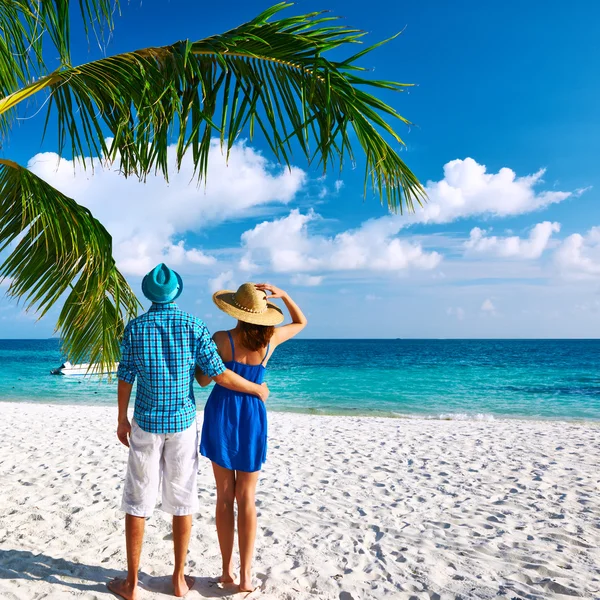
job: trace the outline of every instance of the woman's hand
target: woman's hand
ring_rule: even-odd
[[[287,297],[287,293],[281,289],[273,285],[264,283],[261,283],[254,286],[258,289],[265,292],[269,298],[282,298],[282,299]]]

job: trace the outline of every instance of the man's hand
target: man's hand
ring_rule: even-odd
[[[119,421],[117,431],[117,436],[120,442],[129,448],[129,437],[131,433],[131,425],[128,419],[124,419],[123,421]]]
[[[259,386],[260,390],[258,396],[263,402],[266,402],[270,394],[270,391],[267,384],[263,383]]]

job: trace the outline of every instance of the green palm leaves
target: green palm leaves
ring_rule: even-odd
[[[139,304],[128,284],[116,268],[111,253],[111,237],[102,225],[85,209],[50,186],[31,172],[10,161],[0,159],[0,252],[12,246],[12,251],[0,268],[0,278],[8,277],[11,281],[10,293],[25,300],[27,307],[35,308],[43,315],[60,300],[65,300],[57,323],[63,339],[65,351],[73,362],[91,361],[106,364],[114,361],[119,353],[118,341],[122,333],[123,320],[136,314]]]
[[[365,191],[368,183],[393,212],[412,208],[424,199],[424,189],[391,144],[403,144],[393,125],[408,122],[374,94],[380,91],[402,91],[406,84],[368,79],[357,62],[380,43],[338,61],[327,58],[359,43],[363,33],[340,24],[337,19],[320,12],[276,19],[290,4],[280,3],[232,31],[194,42],[184,41],[169,46],[146,49],[110,57],[76,67],[69,66],[68,31],[68,1],[0,0],[0,23],[11,24],[16,40],[3,39],[0,45],[0,72],[10,64],[10,47],[21,49],[33,40],[32,23],[44,23],[64,65],[56,71],[19,88],[32,73],[29,62],[17,59],[14,73],[0,73],[0,89],[6,92],[0,100],[0,134],[10,131],[9,113],[26,99],[38,94],[49,94],[47,128],[57,118],[59,152],[81,157],[95,155],[116,163],[124,174],[143,178],[155,170],[168,176],[167,150],[175,142],[177,168],[187,152],[191,155],[199,178],[206,177],[211,139],[218,136],[226,154],[241,136],[261,137],[279,161],[289,165],[300,156],[325,170],[354,159],[358,151],[366,156]],[[136,312],[133,294],[113,264],[110,237],[88,213],[20,168],[3,165],[2,207],[13,216],[0,229],[0,245],[16,236],[18,211],[22,211],[21,231],[35,231],[36,253],[47,252],[46,262],[27,262],[26,251],[15,249],[0,271],[13,279],[11,294],[28,297],[33,305],[45,311],[73,285],[58,326],[72,356],[85,346],[106,363],[115,360],[114,341],[124,319]],[[109,0],[80,0],[83,17],[111,24]],[[68,254],[59,241],[68,239],[72,247]],[[36,68],[44,64],[33,46]],[[16,194],[9,188],[18,182],[22,193]],[[55,256],[61,256],[55,267],[48,266]],[[19,20],[14,20],[15,5],[19,10]],[[33,202],[32,194],[45,196]]]

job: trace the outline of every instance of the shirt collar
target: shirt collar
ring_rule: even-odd
[[[152,303],[151,307],[150,307],[148,312],[152,311],[173,310],[177,309],[178,307],[176,303],[174,302],[170,302],[168,303]]]

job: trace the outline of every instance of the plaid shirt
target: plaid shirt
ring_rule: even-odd
[[[121,350],[121,360],[117,372],[118,379],[132,384],[137,379],[134,417],[141,428],[150,433],[173,433],[186,430],[196,419],[196,407],[193,389],[194,372],[196,364],[207,375],[213,377],[220,374],[226,370],[205,324],[200,320],[182,311],[173,303],[152,305],[148,312],[131,321],[125,328]]]

